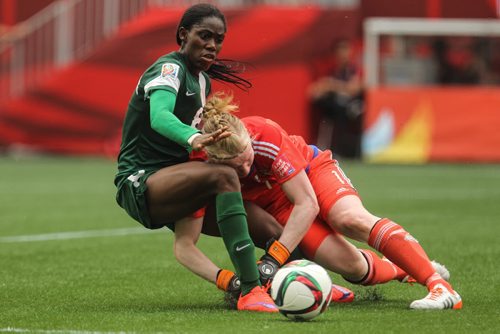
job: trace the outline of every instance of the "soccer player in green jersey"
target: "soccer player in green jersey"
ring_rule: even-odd
[[[250,88],[250,83],[238,75],[238,70],[217,59],[227,30],[225,16],[215,7],[208,4],[198,4],[186,9],[177,28],[176,37],[180,50],[162,56],[143,73],[131,98],[123,126],[122,139],[115,182],[117,189],[117,202],[133,218],[148,228],[153,229],[168,226],[175,230],[176,238],[192,228],[191,223],[201,229],[202,217],[192,220],[194,213],[215,198],[218,226],[226,247],[241,283],[241,294],[237,309],[264,312],[278,312],[277,307],[261,285],[255,259],[255,247],[248,233],[246,215],[243,205],[238,177],[233,168],[223,165],[189,161],[190,150],[199,150],[230,135],[226,128],[203,134],[199,131],[203,106],[211,88],[210,82],[211,78]],[[220,274],[220,270],[213,271],[215,277]]]

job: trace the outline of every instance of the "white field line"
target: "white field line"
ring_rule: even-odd
[[[137,234],[155,233],[145,228],[137,227],[139,228],[126,228],[103,230],[96,230],[78,231],[66,232],[50,233],[46,234],[24,235],[0,237],[0,243],[34,242],[45,241],[89,238],[100,237],[121,236]]]
[[[107,332],[89,331],[67,330],[46,330],[34,329],[30,329],[16,328],[8,327],[6,328],[2,328],[1,327],[0,332],[21,333],[44,333],[48,334],[57,333],[80,334],[131,334],[133,333],[121,332]]]
[[[115,332],[105,332],[95,331],[73,330],[53,330],[31,329],[18,328],[10,327],[0,328],[0,332],[15,333],[30,333],[53,334],[134,334],[137,332],[127,332],[123,331]],[[150,334],[167,334],[164,332],[156,332]]]

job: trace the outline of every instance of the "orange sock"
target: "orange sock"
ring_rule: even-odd
[[[367,261],[369,269],[367,274],[363,280],[358,284],[367,285],[373,285],[387,282],[396,279],[400,280],[407,275],[403,270],[392,263],[391,262],[382,260],[376,253],[370,250],[360,249],[360,251],[363,255]]]
[[[413,237],[399,225],[384,217],[376,223],[372,229],[369,236],[368,244],[385,255],[388,259],[414,278],[419,283],[427,286],[430,290],[435,284],[440,283],[444,284],[447,288],[451,289],[451,286],[436,273],[427,255],[416,239]]]

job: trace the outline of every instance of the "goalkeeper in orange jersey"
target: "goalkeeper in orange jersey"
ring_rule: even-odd
[[[272,268],[277,269],[288,259],[287,236],[298,228],[304,228],[303,220],[308,218],[308,229],[299,246],[308,258],[341,275],[350,282],[368,285],[386,282],[393,279],[406,280],[409,274],[416,282],[426,286],[429,292],[427,296],[410,304],[411,309],[458,309],[462,307],[461,297],[445,279],[449,274],[441,265],[431,262],[417,240],[398,224],[387,218],[376,217],[365,209],[357,192],[332,156],[330,150],[322,151],[313,146],[307,145],[301,137],[288,135],[276,122],[260,117],[248,117],[240,120],[230,113],[238,108],[232,101],[232,97],[215,94],[204,107],[204,131],[208,133],[225,126],[232,135],[211,146],[205,148],[209,161],[230,166],[237,171],[242,187],[243,198],[256,204],[274,216],[283,227],[283,231],[279,238],[269,247],[260,264],[261,276]],[[388,259],[381,259],[371,250],[358,250],[344,239],[343,235],[368,244],[383,254]],[[303,206],[305,196],[308,207]]]

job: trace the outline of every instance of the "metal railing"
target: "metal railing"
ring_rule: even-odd
[[[221,8],[242,7],[247,7],[264,4],[271,5],[303,6],[318,5],[316,6],[343,8],[344,7],[354,7],[359,6],[361,0],[204,0],[203,2],[213,3],[214,4]],[[201,2],[200,0],[148,0],[151,5],[160,6],[185,6],[195,4]]]
[[[10,31],[0,36],[0,104],[11,98],[21,95],[47,78],[57,70],[75,61],[83,59],[107,38],[117,31],[120,26],[151,7],[187,6],[199,2],[199,0],[59,0],[51,4],[28,20],[19,24]],[[291,5],[303,6],[310,5],[344,7],[357,6],[360,0],[222,0],[208,1],[222,8],[229,7],[245,7],[260,4]]]
[[[119,26],[133,18],[148,8],[150,2],[141,0],[67,0],[54,2],[28,20],[19,24],[10,31],[0,37],[0,103],[22,94],[31,87],[35,86],[52,74],[54,70],[59,69],[76,60],[82,59],[98,46],[102,41],[116,32]]]

